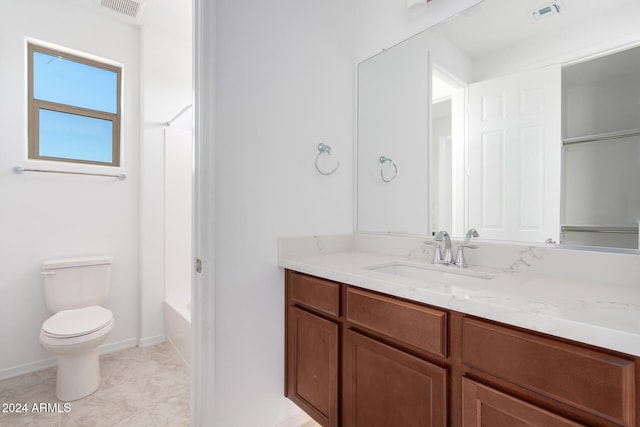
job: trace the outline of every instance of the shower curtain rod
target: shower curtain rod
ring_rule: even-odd
[[[173,122],[177,119],[185,112],[190,108],[192,107],[192,104],[189,104],[177,113],[173,118],[166,122],[165,123],[166,126],[171,126],[172,122]]]

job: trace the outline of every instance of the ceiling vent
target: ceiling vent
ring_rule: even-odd
[[[146,0],[95,0],[96,4],[101,10],[110,12],[116,16],[129,20],[140,21],[141,19],[142,13],[146,4]]]
[[[538,20],[559,14],[564,10],[564,6],[560,0],[554,2],[547,5],[543,6],[532,12],[534,19]]]

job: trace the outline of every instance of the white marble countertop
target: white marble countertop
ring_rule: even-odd
[[[562,277],[518,270],[479,266],[470,264],[468,269],[462,272],[456,267],[431,264],[427,257],[418,258],[347,249],[342,251],[338,250],[321,250],[317,253],[303,255],[281,254],[279,263],[281,267],[316,276],[488,319],[640,357],[640,287],[624,284],[613,284],[587,278]],[[370,268],[395,263],[455,274],[443,278],[419,279],[371,270]],[[457,273],[475,273],[492,278],[458,279]]]

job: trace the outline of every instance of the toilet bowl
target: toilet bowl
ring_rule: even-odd
[[[56,393],[57,398],[62,401],[73,401],[89,395],[96,391],[100,384],[99,356],[97,350],[98,346],[104,342],[113,328],[114,324],[112,312],[100,306],[93,306],[85,308],[58,312],[44,322],[40,335],[40,341],[43,347],[51,354],[57,356],[57,370]]]
[[[51,354],[57,357],[56,397],[62,401],[73,401],[87,396],[98,390],[100,383],[100,373],[98,348],[108,337],[114,326],[114,317],[111,311],[101,306],[107,300],[110,278],[111,257],[86,257],[48,261],[44,263],[42,272],[45,285],[45,298],[47,306],[54,314],[43,322],[39,337],[41,345]]]

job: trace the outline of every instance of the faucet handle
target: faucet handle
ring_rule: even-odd
[[[467,268],[467,265],[466,260],[464,256],[464,250],[463,252],[464,247],[469,247],[464,245],[459,245],[461,246],[458,246],[456,259],[453,264],[458,267],[461,268]]]
[[[444,263],[442,256],[440,245],[436,243],[433,244],[435,245],[434,252],[434,257],[432,261],[432,264],[440,264]]]
[[[439,264],[443,263],[442,256],[442,254],[439,242],[435,241],[424,241],[425,246],[426,245],[433,245],[434,247],[434,255],[433,259],[431,263],[434,264]]]
[[[468,265],[467,265],[466,261],[463,248],[476,249],[479,247],[476,245],[471,245],[463,243],[462,243],[458,246],[457,250],[457,254],[456,259],[453,263],[455,265],[460,268],[467,268]]]

